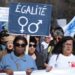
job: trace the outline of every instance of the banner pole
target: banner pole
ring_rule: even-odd
[[[27,39],[28,45],[27,43],[25,54],[28,54],[29,45],[30,35],[27,35]]]

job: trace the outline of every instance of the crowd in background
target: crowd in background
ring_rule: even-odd
[[[23,35],[14,35],[6,34],[1,32],[0,35],[0,68],[1,72],[5,72],[9,74],[10,75],[14,72],[12,71],[26,71],[27,73],[31,73],[32,71],[37,69],[39,70],[43,69],[47,69],[47,71],[49,71],[53,68],[62,68],[75,67],[75,57],[74,53],[75,55],[74,44],[75,42],[74,37],[68,36],[64,36],[64,33],[61,27],[54,27],[54,25],[51,29],[50,34],[49,36],[30,36],[29,44],[29,46],[27,42],[26,35],[25,36]],[[25,54],[27,44],[29,47],[28,48],[28,54]],[[63,63],[61,62],[64,61]]]

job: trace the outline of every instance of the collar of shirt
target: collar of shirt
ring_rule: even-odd
[[[19,60],[23,60],[25,63],[26,59],[26,55],[25,55],[22,57],[17,57],[14,53],[13,51],[10,56],[12,57],[10,58],[16,62]]]

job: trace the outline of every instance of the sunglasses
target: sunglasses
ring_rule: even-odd
[[[20,47],[25,47],[26,45],[27,44],[23,44],[15,43],[15,46]]]
[[[31,46],[36,47],[36,45],[30,44],[29,43],[29,47],[33,47]]]

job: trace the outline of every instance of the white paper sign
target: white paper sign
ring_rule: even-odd
[[[66,27],[67,21],[66,19],[57,19],[57,21],[58,25],[62,28],[64,28],[65,25]]]
[[[7,21],[8,23],[9,13],[9,8],[7,7],[0,7],[0,21]]]

